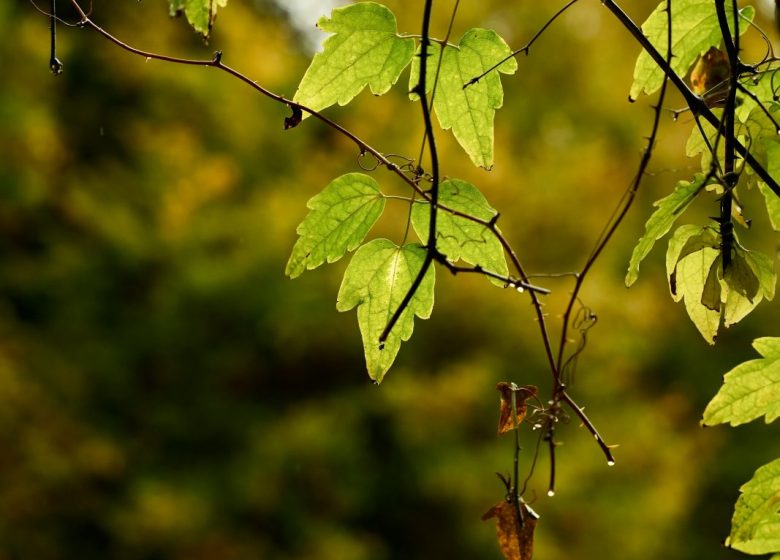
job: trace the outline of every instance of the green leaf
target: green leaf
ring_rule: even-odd
[[[426,78],[426,92],[432,91],[440,56],[441,64],[438,83],[434,99],[434,109],[442,129],[447,130],[451,129],[457,140],[475,165],[488,169],[492,168],[494,153],[494,131],[493,127],[495,111],[503,105],[503,90],[499,73],[513,74],[517,69],[517,63],[512,57],[478,81],[464,89],[464,85],[473,78],[480,75],[511,54],[511,50],[500,36],[494,31],[486,29],[471,29],[464,34],[457,47],[447,45],[443,51],[438,44],[431,45]],[[419,82],[419,56],[413,61],[410,79],[410,90]],[[417,99],[416,94],[411,94],[412,99]]]
[[[710,344],[714,344],[720,321],[720,311],[710,309],[702,304],[705,284],[709,276],[711,268],[720,254],[718,250],[711,247],[705,247],[682,258],[677,264],[676,274],[677,290],[680,296],[684,301],[686,310],[692,321],[704,338]]]
[[[718,157],[722,159],[725,153],[724,142],[716,143],[717,131],[715,127],[705,120],[700,119],[701,128],[706,135],[706,140],[698,126],[694,125],[686,144],[686,155],[689,157],[694,157],[701,154],[701,170],[706,173],[709,171],[712,160],[712,153],[711,148],[713,149],[717,146]]]
[[[759,189],[764,197],[771,225],[775,231],[780,231],[780,198],[765,184],[759,181]],[[780,177],[780,143],[766,138],[763,141],[767,158],[767,170],[772,177]]]
[[[724,383],[717,394],[707,406],[704,412],[702,423],[710,426],[727,422],[733,426],[744,424],[764,415],[767,424],[780,417],[780,338],[765,337],[754,340],[753,347],[764,357],[745,362],[735,367],[724,376]]]
[[[680,260],[686,256],[705,247],[717,248],[719,245],[717,237],[711,229],[701,227],[693,225],[683,225],[676,230],[669,242],[666,257],[666,264],[667,276],[669,280],[670,291],[673,297],[674,301],[680,301],[682,296],[677,289],[677,265]]]
[[[720,45],[722,37],[715,9],[715,3],[711,0],[675,0],[672,4],[672,52],[671,67],[678,75],[683,76],[687,73],[698,57],[712,48]],[[651,94],[661,87],[664,75],[663,71],[653,60],[647,52],[643,50],[637,60],[634,72],[634,80],[628,97],[635,100],[642,93]],[[651,14],[642,26],[643,32],[662,56],[666,59],[668,40],[667,15],[665,11],[667,3],[663,0]],[[748,6],[739,11],[743,21],[740,25],[741,34],[749,27],[743,22],[751,22],[755,14],[755,10]],[[726,12],[730,14],[733,6],[732,0],[726,0]]]
[[[751,480],[740,488],[741,494],[737,501],[732,521],[731,533],[726,542],[727,546],[749,554],[764,554],[780,552],[780,496],[780,458],[758,469]]]
[[[285,274],[293,278],[326,262],[331,263],[340,259],[346,252],[354,250],[363,240],[383,212],[385,205],[385,201],[378,184],[372,177],[359,173],[350,173],[333,180],[322,192],[309,200],[306,206],[311,210],[297,229],[299,236],[286,267]]]
[[[172,16],[176,16],[184,13],[188,21],[193,28],[205,38],[209,36],[212,26],[217,14],[217,9],[226,6],[228,0],[169,0],[169,8]]]
[[[697,174],[693,182],[679,181],[672,194],[655,202],[656,209],[645,224],[645,233],[639,240],[633,251],[625,281],[626,286],[630,287],[638,279],[640,263],[651,251],[656,241],[668,233],[674,223],[690,204],[693,200],[695,194],[702,186],[704,175]]]
[[[702,294],[700,302],[705,307],[710,310],[719,312],[721,309],[721,300],[723,289],[720,282],[719,275],[719,263],[717,260],[712,263],[702,290]]]
[[[745,261],[757,277],[760,289],[766,299],[770,301],[774,298],[777,279],[776,273],[774,271],[774,261],[769,257],[762,253],[753,251],[741,250],[744,255]]]
[[[751,92],[764,107],[766,109],[773,112],[778,109],[778,101],[774,99],[776,84],[773,85],[772,73],[762,73],[752,77],[750,80],[743,81],[742,85]],[[735,114],[738,118],[740,122],[746,122],[750,115],[757,110],[763,112],[754,98],[741,92],[738,92],[738,104],[735,110]]]
[[[437,212],[437,249],[453,262],[461,259],[473,265],[479,265],[484,269],[504,276],[508,276],[508,268],[501,243],[487,227],[440,209]],[[485,220],[491,220],[497,212],[490,206],[484,196],[473,184],[457,179],[451,179],[441,183],[439,187],[439,203],[451,209]],[[424,244],[428,243],[430,215],[430,205],[426,202],[417,202],[412,209],[412,224],[418,236]],[[498,285],[504,286],[501,281],[492,280]]]
[[[362,337],[369,376],[379,384],[394,361],[402,343],[412,336],[414,315],[426,320],[430,316],[434,301],[435,270],[431,265],[414,295],[385,342],[384,346],[380,349],[379,338],[404,298],[422,267],[426,254],[425,248],[417,244],[410,244],[400,247],[387,239],[376,239],[362,246],[356,252],[347,268],[338,294],[337,309],[342,312],[357,307],[358,321]]]
[[[325,41],[323,51],[315,55],[300,84],[293,100],[317,112],[334,104],[346,105],[368,85],[374,95],[381,95],[388,91],[411,60],[414,52],[414,39],[398,37],[395,15],[386,7],[373,2],[363,2],[332,10],[330,18],[323,16],[317,24],[320,29],[334,34]]]

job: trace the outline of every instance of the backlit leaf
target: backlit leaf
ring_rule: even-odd
[[[695,61],[712,47],[720,45],[722,37],[715,9],[715,3],[711,0],[675,0],[672,4],[672,52],[671,67],[678,75],[685,76]],[[634,100],[642,93],[651,94],[661,87],[664,75],[663,71],[653,60],[647,52],[643,50],[637,60],[634,72],[634,79],[629,96]],[[668,33],[666,8],[667,2],[663,0],[651,14],[642,26],[643,32],[665,59],[668,43]],[[748,6],[740,10],[741,17],[740,30],[743,34],[755,14],[755,10]],[[730,14],[733,6],[732,0],[726,0],[726,12]]]
[[[347,252],[353,250],[358,246],[381,215],[385,205],[385,200],[376,181],[372,177],[359,173],[351,173],[342,176],[331,182],[321,193],[310,199],[307,205],[311,211],[297,229],[299,236],[288,262],[285,273],[293,279],[307,270],[315,268],[325,262],[331,263],[337,261]]]
[[[496,387],[500,394],[500,411],[497,434],[500,435],[512,430],[521,424],[525,417],[527,412],[527,406],[526,401],[536,396],[539,393],[537,387],[530,385],[519,387],[513,383],[499,382]],[[515,410],[513,415],[512,406],[513,399],[515,404]]]
[[[363,2],[332,10],[330,18],[323,16],[318,22],[318,27],[324,31],[334,34],[324,42],[323,51],[315,55],[300,84],[293,100],[313,110],[320,110],[335,104],[346,105],[368,85],[374,95],[381,95],[388,91],[411,60],[414,52],[414,39],[398,37],[396,17],[387,7],[373,2]]]
[[[751,480],[740,488],[741,494],[736,504],[732,522],[731,534],[726,541],[727,546],[749,554],[758,554],[777,553],[780,549],[780,458],[758,469]]]
[[[752,344],[763,358],[747,361],[737,366],[724,376],[724,383],[717,394],[707,406],[703,415],[703,424],[710,425],[728,423],[734,426],[744,424],[764,415],[767,423],[771,422],[780,416],[780,338],[765,337],[757,339]]]
[[[509,273],[502,245],[489,229],[482,225],[440,209],[437,213],[437,249],[453,262],[461,259],[473,265],[479,265],[485,270],[505,276]],[[451,179],[442,182],[439,187],[439,203],[451,209],[488,221],[496,215],[496,211],[490,206],[482,193],[473,184],[456,179]],[[422,201],[415,204],[412,209],[412,224],[418,236],[424,244],[428,243],[430,216],[430,206],[426,201]],[[492,280],[497,284],[503,286],[503,282]]]
[[[687,224],[678,228],[670,239],[668,245],[666,257],[666,267],[670,290],[674,301],[680,301],[683,295],[677,291],[677,265],[679,260],[688,255],[705,247],[711,247],[716,248],[719,246],[717,236],[709,229]]]
[[[780,198],[765,184],[760,182],[759,187],[761,192],[764,197],[771,225],[775,231],[780,231]],[[765,147],[767,159],[767,170],[772,177],[780,177],[780,143],[764,138],[763,143]]]
[[[421,268],[426,255],[425,249],[416,243],[400,247],[387,239],[376,239],[362,246],[357,250],[347,268],[338,294],[337,309],[342,312],[356,307],[369,376],[379,384],[392,364],[401,346],[401,342],[409,339],[413,331],[415,314],[423,319],[429,318],[433,307],[435,275],[434,266],[429,268],[419,287],[385,342],[380,349],[379,338],[408,291]]]
[[[169,7],[171,15],[177,15],[184,13],[188,21],[193,28],[204,37],[208,37],[217,14],[218,8],[225,7],[228,0],[169,0]]]
[[[640,263],[649,254],[657,240],[667,234],[676,220],[694,199],[694,195],[701,187],[704,179],[704,175],[697,175],[693,182],[680,181],[670,195],[655,202],[654,206],[658,208],[653,213],[645,224],[645,233],[639,240],[633,251],[625,281],[626,285],[630,287],[638,278]]]
[[[533,554],[534,534],[538,519],[538,515],[525,504],[520,503],[518,508],[507,501],[502,501],[485,513],[481,519],[486,520],[496,517],[497,523],[497,537],[502,553],[506,560],[531,560]],[[522,523],[518,518],[517,509],[519,509],[522,517]]]
[[[709,344],[714,344],[720,321],[720,312],[708,308],[702,302],[704,287],[713,264],[720,254],[718,250],[711,247],[705,247],[684,257],[677,263],[676,274],[677,292],[684,301],[686,310],[692,321],[702,335]]]
[[[477,82],[464,88],[464,84],[491,68],[512,52],[501,37],[494,31],[486,29],[471,29],[464,34],[457,47],[445,46],[443,56],[439,44],[431,45],[427,66],[426,91],[431,92],[440,56],[442,57],[438,83],[434,100],[434,108],[441,127],[445,130],[452,129],[454,135],[475,165],[488,169],[492,167],[494,138],[493,126],[495,111],[503,105],[503,90],[499,73],[513,74],[517,69],[517,63],[512,57]],[[416,86],[419,80],[419,57],[413,61],[410,79],[410,90]]]

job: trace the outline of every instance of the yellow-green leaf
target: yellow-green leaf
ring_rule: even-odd
[[[297,229],[299,236],[288,261],[285,273],[293,279],[308,269],[312,270],[325,262],[331,263],[337,261],[347,252],[353,250],[360,244],[381,215],[385,206],[385,199],[379,189],[379,185],[372,177],[359,173],[351,173],[342,176],[331,182],[321,193],[310,199],[306,206],[311,210]]]
[[[300,84],[293,100],[313,110],[320,110],[335,104],[346,105],[368,85],[374,95],[381,95],[388,91],[411,60],[414,52],[414,39],[398,37],[396,17],[386,6],[372,2],[362,2],[333,10],[330,17],[322,17],[317,24],[320,29],[334,34],[324,42],[323,51],[315,55]]]
[[[217,9],[226,6],[228,0],[169,0],[169,7],[171,15],[175,16],[184,13],[188,21],[195,31],[199,32],[205,39],[209,36],[212,26],[217,14]]]
[[[502,245],[489,229],[482,225],[440,209],[437,213],[437,249],[453,262],[461,259],[473,265],[479,265],[485,270],[505,276],[509,273]],[[439,203],[451,209],[465,213],[484,220],[491,220],[497,213],[489,204],[482,193],[473,184],[457,179],[449,179],[439,185]],[[430,205],[422,200],[414,205],[412,211],[412,225],[424,245],[428,243],[430,216]],[[493,280],[498,285],[503,285],[501,281]]]
[[[392,364],[401,346],[401,342],[409,339],[413,333],[415,315],[423,319],[430,318],[434,300],[435,271],[433,265],[429,268],[417,290],[382,347],[378,339],[403,300],[422,267],[426,254],[425,248],[417,244],[410,244],[400,247],[386,239],[376,239],[362,246],[357,250],[346,270],[338,295],[337,307],[338,311],[346,311],[356,307],[369,376],[379,384]]]
[[[679,296],[683,299],[687,313],[698,330],[709,344],[714,344],[720,321],[720,311],[709,309],[702,302],[704,287],[713,264],[720,254],[718,250],[711,247],[705,247],[684,257],[677,264],[676,275],[677,289]]]
[[[737,366],[725,375],[723,385],[704,411],[702,423],[708,426],[727,422],[733,426],[744,424],[764,415],[767,423],[771,422],[780,416],[780,338],[765,337],[757,339],[752,344],[763,358],[747,361]]]
[[[488,169],[492,167],[494,156],[494,123],[495,111],[503,105],[503,90],[499,73],[513,74],[517,69],[517,63],[512,57],[474,84],[464,87],[467,82],[491,68],[509,55],[511,50],[500,36],[494,31],[486,29],[471,29],[464,34],[457,47],[447,45],[443,51],[438,44],[431,45],[427,66],[426,92],[432,91],[440,56],[441,64],[434,102],[434,109],[442,129],[447,130],[451,129],[457,140],[475,165]],[[410,79],[410,91],[419,83],[419,58],[414,59]]]
[[[766,554],[780,552],[780,458],[756,470],[752,479],[740,488],[741,494],[737,501],[732,521],[732,527],[730,535],[726,541],[727,546],[749,554]]]
[[[630,287],[638,278],[640,263],[649,254],[657,240],[667,234],[676,220],[694,199],[694,195],[702,186],[705,177],[699,173],[692,182],[680,181],[670,195],[655,202],[654,206],[658,208],[653,213],[645,224],[645,233],[639,240],[633,251],[625,281],[626,286]]]

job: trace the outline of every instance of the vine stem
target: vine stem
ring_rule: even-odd
[[[720,205],[719,227],[721,239],[721,259],[722,269],[724,276],[731,261],[731,251],[733,240],[733,232],[732,211],[733,195],[732,191],[739,179],[735,171],[736,154],[734,142],[737,81],[739,74],[739,28],[738,9],[735,1],[733,5],[734,33],[733,39],[728,24],[728,16],[726,12],[725,0],[715,0],[716,11],[720,28],[730,65],[729,88],[724,109],[725,141],[724,168],[724,192],[721,198]]]
[[[669,75],[665,74],[658,101],[654,108],[654,115],[652,128],[635,176],[626,193],[621,200],[619,210],[598,241],[582,269],[576,276],[575,285],[562,319],[562,329],[556,362],[553,395],[553,403],[563,400],[577,415],[599,444],[609,464],[615,464],[611,450],[582,410],[567,393],[562,378],[562,373],[569,326],[573,309],[587,275],[631,208],[651,158],[660,126],[661,114],[669,80]],[[667,58],[663,61],[669,65],[672,57],[672,35],[671,0],[667,0],[666,8],[668,29],[667,43]],[[554,455],[554,446],[550,446],[551,454]]]
[[[417,85],[411,90],[419,96],[424,122],[425,130],[424,137],[427,141],[431,163],[432,183],[429,193],[430,208],[429,217],[429,226],[426,256],[420,269],[406,294],[385,327],[379,338],[379,348],[383,348],[390,333],[402,314],[406,309],[414,296],[438,253],[436,246],[439,185],[439,165],[438,154],[431,116],[431,112],[426,92],[429,49],[431,45],[430,34],[430,22],[433,0],[426,0],[424,5],[420,54],[419,78]]]

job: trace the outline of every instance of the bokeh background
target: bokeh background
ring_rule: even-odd
[[[439,270],[433,318],[420,322],[381,387],[366,376],[355,312],[337,314],[334,302],[346,260],[288,281],[282,273],[307,201],[337,175],[358,170],[356,148],[313,119],[284,132],[285,109],[230,77],[210,69],[174,66],[129,55],[88,30],[59,26],[58,49],[66,71],[55,79],[48,70],[48,21],[26,0],[0,2],[0,494],[0,560],[108,559],[271,560],[499,559],[494,524],[479,519],[504,493],[494,473],[511,470],[512,441],[495,437],[499,380],[550,387],[541,343],[528,299],[478,278],[454,278]],[[777,426],[700,429],[699,416],[727,370],[754,355],[749,342],[757,336],[778,335],[778,303],[764,303],[743,323],[721,333],[716,348],[708,347],[666,290],[660,245],[642,268],[642,278],[630,291],[621,284],[628,259],[654,201],[699,165],[682,155],[691,120],[684,113],[676,123],[665,117],[657,151],[636,205],[592,272],[581,298],[599,317],[579,363],[573,394],[616,450],[617,465],[609,469],[591,437],[575,420],[559,429],[557,495],[546,497],[547,458],[541,454],[529,496],[540,514],[535,557],[541,560],[609,558],[687,560],[740,558],[722,547],[739,488],[758,466],[778,456]],[[541,274],[576,271],[633,175],[651,122],[650,98],[629,106],[627,94],[638,48],[597,0],[582,0],[544,35],[505,83],[506,103],[496,119],[496,166],[490,173],[474,168],[447,132],[439,135],[445,174],[475,182],[502,214],[501,225],[530,271]],[[335,3],[233,0],[220,14],[209,46],[180,19],[168,19],[164,0],[93,0],[93,19],[133,45],[162,53],[207,58],[218,48],[226,61],[273,91],[291,96],[320,39],[313,23]],[[382,151],[416,156],[422,134],[418,107],[405,99],[406,73],[399,86],[381,99],[364,92],[351,106],[326,112]],[[494,27],[517,49],[559,8],[559,2],[462,1],[453,37],[474,26]],[[778,246],[757,193],[745,193],[743,201],[755,224],[742,243],[775,254]],[[537,279],[555,291],[546,304],[555,338],[571,278]],[[419,33],[420,2],[387,0],[404,32]],[[405,207],[393,204],[375,235],[401,239]],[[436,2],[435,34],[444,36],[451,1]],[[703,223],[714,211],[714,200],[703,197],[689,218]],[[654,8],[651,0],[624,2],[639,22]],[[374,174],[388,192],[406,193],[386,170]],[[521,461],[527,470],[535,441],[527,431]],[[746,55],[760,58],[764,46],[753,36]],[[765,10],[757,21],[772,30]]]

